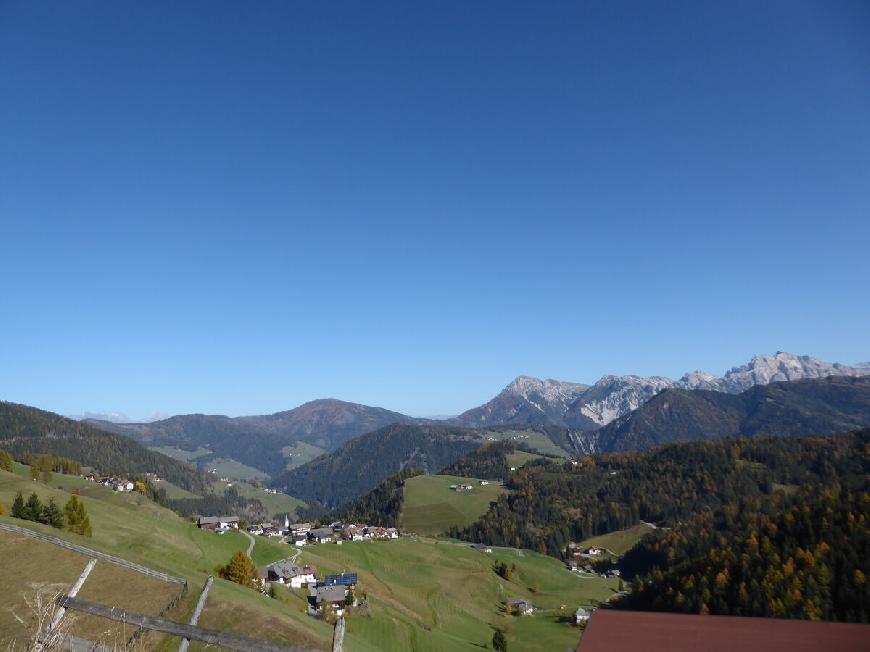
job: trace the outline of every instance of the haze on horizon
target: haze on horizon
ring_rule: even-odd
[[[718,375],[758,354],[783,350],[849,364],[869,360],[870,140],[870,4],[853,0],[840,2],[630,3],[631,10],[590,3],[468,3],[299,6],[267,1],[244,9],[234,3],[58,4],[11,2],[0,5],[0,329],[0,398],[69,414],[119,412],[137,419],[156,413],[261,414],[287,409],[316,398],[333,397],[418,415],[454,414],[486,401],[519,374],[590,383],[607,373],[676,376],[698,368]]]

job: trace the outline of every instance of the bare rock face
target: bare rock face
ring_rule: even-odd
[[[766,385],[773,382],[821,378],[832,376],[855,376],[870,375],[870,362],[852,366],[821,361],[809,356],[798,356],[784,351],[771,355],[755,355],[747,364],[733,368],[720,377],[699,370],[687,373],[677,380],[659,376],[644,377],[633,375],[618,376],[606,375],[592,385],[523,376],[517,378],[492,400],[457,417],[457,422],[473,426],[506,425],[528,425],[552,423],[576,430],[589,431],[605,425],[633,411],[665,389],[700,389],[736,394],[756,385]]]
[[[810,378],[824,378],[830,376],[859,376],[868,374],[869,369],[821,361],[809,356],[799,356],[785,352],[778,352],[772,356],[766,355],[754,356],[747,365],[732,368],[718,381],[718,387],[710,388],[731,393],[738,393],[756,385],[766,385],[772,382],[798,380]]]

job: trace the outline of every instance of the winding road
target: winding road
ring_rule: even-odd
[[[249,533],[245,531],[240,529],[239,531],[246,537],[248,538],[250,542],[247,549],[246,554],[250,557],[252,553],[253,549],[255,545],[255,539]]]

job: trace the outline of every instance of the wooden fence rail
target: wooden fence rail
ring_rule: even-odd
[[[124,567],[139,573],[172,583],[186,585],[187,581],[183,578],[175,577],[163,572],[156,571],[112,555],[74,544],[59,538],[47,535],[25,528],[9,524],[0,524],[0,529],[40,540],[98,559]]]
[[[236,635],[173,622],[161,618],[144,615],[61,595],[57,600],[58,604],[66,608],[136,626],[214,645],[218,645],[243,652],[309,652],[308,649],[253,639]]]

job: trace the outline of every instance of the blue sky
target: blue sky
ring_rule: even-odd
[[[331,396],[423,415],[455,413],[486,400],[518,374],[591,382],[604,373],[679,375],[697,367],[717,374],[757,353],[781,349],[844,362],[870,359],[870,4],[863,2],[578,2],[548,3],[40,2],[0,1],[0,397],[69,414],[94,411],[251,414],[287,409],[309,399]]]

